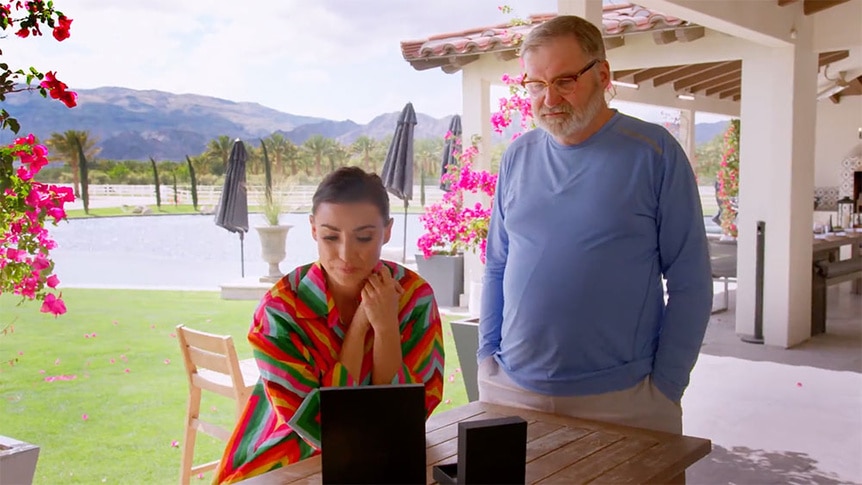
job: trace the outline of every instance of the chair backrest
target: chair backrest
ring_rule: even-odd
[[[737,278],[737,243],[735,240],[729,241],[725,241],[714,239],[708,239],[711,264],[712,276],[715,278]]]
[[[245,403],[248,397],[248,392],[244,383],[242,374],[232,337],[228,335],[218,335],[191,329],[181,325],[177,325],[177,334],[189,380],[190,386],[208,390],[227,397],[236,399],[240,403]]]

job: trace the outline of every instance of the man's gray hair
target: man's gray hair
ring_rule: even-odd
[[[602,33],[595,25],[580,17],[571,15],[560,15],[539,25],[530,31],[521,46],[520,51],[521,56],[543,45],[550,40],[566,36],[574,38],[587,56],[601,60],[605,60],[606,56]]]

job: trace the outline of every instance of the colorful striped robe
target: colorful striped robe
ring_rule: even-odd
[[[351,375],[338,360],[347,326],[341,321],[332,296],[327,290],[323,270],[318,262],[300,267],[284,277],[264,296],[256,311],[248,336],[261,376],[228,442],[215,477],[215,483],[233,483],[304,459],[320,453],[319,387],[371,385],[373,335],[368,332],[360,377]],[[385,264],[405,290],[399,301],[399,317],[402,342],[403,364],[391,383],[424,383],[426,390],[426,418],[442,400],[444,354],[440,316],[431,288],[419,275],[393,262],[381,262],[378,268]]]

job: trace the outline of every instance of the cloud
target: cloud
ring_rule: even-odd
[[[401,57],[400,42],[438,34],[504,22],[510,17],[499,12],[497,0],[440,0],[432,2],[393,0],[247,0],[243,2],[183,0],[150,0],[143,2],[120,0],[56,0],[57,7],[74,20],[70,38],[59,44],[51,37],[19,39],[12,35],[3,40],[3,60],[14,68],[35,66],[43,71],[52,70],[73,89],[113,86],[207,95],[238,101],[251,101],[292,113],[366,122],[378,113],[400,110],[411,97],[417,109],[440,118],[460,108],[460,75],[446,75],[438,69],[418,73]],[[556,10],[556,0],[523,0],[515,14],[523,15]]]

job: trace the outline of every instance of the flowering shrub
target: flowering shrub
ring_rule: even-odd
[[[426,232],[418,239],[418,246],[426,258],[436,254],[447,254],[452,255],[465,250],[479,250],[480,259],[484,264],[491,209],[491,202],[486,206],[479,202],[465,208],[464,194],[485,194],[492,202],[496,186],[497,175],[486,171],[473,171],[473,163],[478,153],[478,136],[471,139],[471,145],[462,151],[457,139],[453,152],[457,162],[442,178],[442,183],[450,183],[450,191],[445,194],[441,202],[428,207],[420,218]],[[517,115],[520,130],[513,133],[512,140],[534,127],[530,98],[521,84],[523,77],[504,74],[500,80],[509,88],[509,96],[498,99],[498,111],[492,114],[490,121],[495,131],[501,134],[514,123]],[[513,12],[509,6],[499,6],[499,10],[506,14]],[[516,18],[509,23],[514,26],[524,22]],[[446,140],[452,137],[452,133],[446,133]]]
[[[478,137],[474,137],[470,146],[462,151],[457,139],[452,153],[456,161],[442,177],[442,181],[449,184],[449,191],[445,193],[441,201],[432,205],[419,218],[426,232],[418,239],[418,246],[426,259],[435,254],[445,254],[452,255],[469,250],[479,250],[480,258],[484,264],[487,234],[491,211],[490,204],[486,207],[480,201],[471,206],[465,206],[464,196],[468,193],[484,194],[493,199],[497,176],[486,171],[477,171],[472,168],[473,162],[478,152]],[[452,138],[452,132],[447,132],[446,139]]]
[[[36,142],[35,137],[31,134],[17,139],[10,145],[0,147],[0,294],[11,293],[25,299],[42,301],[41,311],[58,315],[65,312],[66,308],[59,293],[55,293],[59,280],[53,273],[54,264],[49,252],[57,246],[44,226],[48,218],[55,225],[67,217],[62,205],[75,199],[71,189],[41,183],[34,179],[48,161],[46,148]],[[14,29],[17,37],[42,36],[41,26],[46,25],[52,29],[53,36],[58,42],[68,38],[72,20],[55,10],[51,1],[34,0],[0,5],[0,30]],[[38,90],[42,96],[59,100],[69,107],[75,107],[77,95],[51,71],[43,74],[34,68],[13,70],[6,63],[0,62],[0,101],[5,100],[7,94],[16,92]],[[19,133],[19,123],[3,108],[0,112],[0,128]],[[40,81],[37,86],[32,85],[35,79]]]
[[[740,119],[732,119],[724,135],[722,160],[717,174],[718,184],[718,195],[722,205],[721,210],[721,225],[723,233],[736,238],[738,232],[736,224],[737,211],[736,202],[739,191],[739,141]]]

